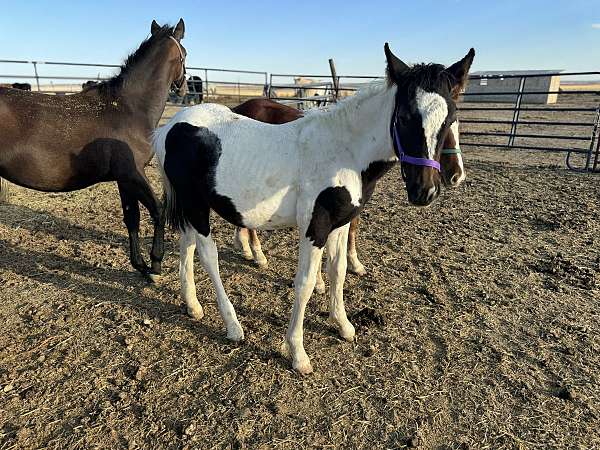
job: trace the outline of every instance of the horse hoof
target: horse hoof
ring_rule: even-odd
[[[268,263],[266,258],[263,258],[255,260],[256,263],[260,268],[265,269],[268,267]]]
[[[235,342],[239,342],[243,340],[244,340],[244,332],[241,326],[239,326],[228,330],[227,335],[227,339],[232,341]]]
[[[313,369],[309,359],[307,358],[299,361],[294,361],[292,365],[294,370],[296,370],[299,374],[303,375],[307,375],[313,372]]]
[[[254,258],[252,253],[243,253],[244,260],[245,259],[250,261],[254,259]]]
[[[347,341],[352,342],[354,341],[355,335],[356,334],[354,326],[348,322],[344,327],[340,327],[339,332],[340,336]]]
[[[194,319],[199,320],[201,320],[204,316],[203,308],[200,305],[198,308],[194,309],[188,307],[187,310],[188,315]]]
[[[147,280],[151,283],[157,283],[161,280],[161,276],[157,274],[151,273],[146,273],[145,276]]]
[[[364,266],[361,264],[360,266],[356,266],[354,267],[348,266],[348,270],[352,273],[361,277],[367,275],[367,272]]]

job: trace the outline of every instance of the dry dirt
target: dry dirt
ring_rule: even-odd
[[[149,286],[130,268],[116,185],[104,184],[70,194],[46,194],[15,188],[11,204],[0,208],[0,449],[45,448],[347,448],[492,449],[600,448],[600,211],[598,200],[600,176],[568,172],[557,155],[469,149],[467,155],[468,181],[456,191],[447,191],[432,208],[409,208],[398,169],[393,170],[380,184],[364,216],[358,250],[370,273],[364,278],[348,275],[345,291],[348,311],[358,330],[355,343],[343,342],[327,324],[326,296],[315,295],[307,310],[305,343],[316,373],[304,378],[295,374],[278,350],[285,332],[293,295],[291,284],[296,264],[296,238],[292,230],[260,234],[271,267],[262,271],[231,250],[232,227],[215,217],[213,230],[220,250],[223,281],[246,332],[246,341],[236,346],[226,341],[209,280],[197,264],[197,292],[207,314],[200,323],[185,316],[179,297],[177,237],[169,231],[163,281]],[[146,255],[151,231],[147,215],[143,217]],[[158,193],[158,172],[152,167],[147,170]]]

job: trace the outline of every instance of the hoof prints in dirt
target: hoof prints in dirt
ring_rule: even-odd
[[[385,321],[384,316],[375,309],[366,307],[351,315],[350,320],[355,326],[358,329],[368,329],[373,325],[377,326],[381,326],[385,325]]]
[[[534,268],[535,272],[546,274],[557,282],[562,281],[573,286],[586,289],[592,289],[596,287],[596,283],[597,273],[592,269],[585,267],[578,266],[566,259],[560,253],[551,257],[546,260],[539,262]]]

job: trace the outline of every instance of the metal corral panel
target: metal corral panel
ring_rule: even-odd
[[[507,103],[515,103],[519,89],[521,78],[514,75],[522,75],[526,77],[525,83],[523,87],[523,92],[540,92],[540,94],[524,95],[522,101],[523,104],[547,104],[556,103],[558,98],[558,94],[549,94],[547,92],[558,91],[560,86],[560,76],[554,75],[561,70],[553,71],[501,71],[479,72],[471,73],[477,77],[470,79],[465,90],[466,94],[478,94],[466,96],[464,100],[468,102]],[[491,93],[501,93],[504,92],[510,92],[510,94],[502,95],[491,95]],[[501,75],[511,76],[506,78]],[[490,92],[490,96],[485,94]],[[544,76],[545,72],[549,75]]]

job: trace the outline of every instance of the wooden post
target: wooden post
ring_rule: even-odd
[[[339,80],[337,76],[334,61],[333,59],[329,59],[329,63],[332,76],[333,83],[334,89],[334,96],[333,103],[337,102],[339,90]]]
[[[0,203],[8,203],[10,198],[10,193],[9,186],[8,182],[4,179],[0,177]]]

